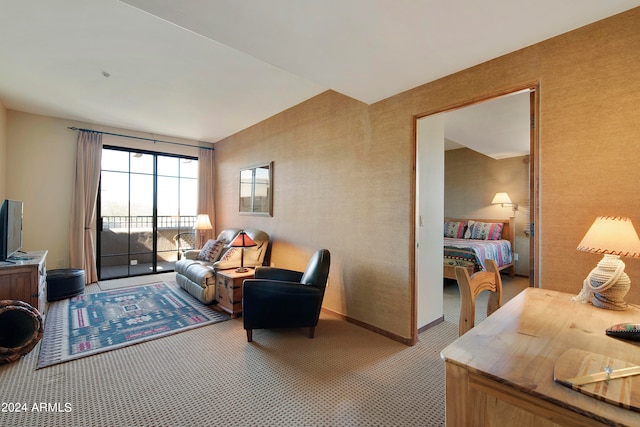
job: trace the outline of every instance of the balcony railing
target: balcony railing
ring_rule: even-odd
[[[102,230],[117,229],[150,229],[153,225],[153,216],[104,216],[102,219]],[[196,216],[158,216],[157,219],[158,229],[180,229],[184,230],[189,229],[193,229],[196,220]]]

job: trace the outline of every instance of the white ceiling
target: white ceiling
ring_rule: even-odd
[[[445,150],[466,147],[489,156],[495,159],[501,159],[530,154],[530,92],[526,90],[511,94],[444,113],[445,141]]]
[[[417,0],[191,0],[169,1],[145,0],[0,0],[0,101],[9,109],[188,139],[215,142],[329,89],[369,104],[493,58],[640,5],[640,0],[540,0],[533,2],[506,0],[465,1]]]

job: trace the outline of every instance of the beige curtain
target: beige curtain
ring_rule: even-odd
[[[208,214],[214,230],[208,230],[205,234],[205,241],[209,239],[215,238],[215,206],[214,197],[215,170],[214,149],[199,148],[199,161],[198,183],[199,187],[198,192],[198,214]]]
[[[77,145],[75,183],[72,201],[70,224],[70,267],[85,270],[85,284],[97,282],[97,272],[94,241],[96,217],[96,208],[101,166],[102,144],[102,134],[97,132],[79,131]]]

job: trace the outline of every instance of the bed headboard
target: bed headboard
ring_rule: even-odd
[[[503,223],[502,239],[510,241],[513,253],[515,253],[515,233],[514,222],[515,218],[512,217],[507,219],[483,219],[469,218],[461,219],[449,218],[445,218],[445,221],[466,221],[471,220],[479,222],[498,223]]]

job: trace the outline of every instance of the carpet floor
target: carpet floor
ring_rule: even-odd
[[[240,426],[264,425],[277,426],[444,426],[444,363],[440,358],[440,351],[456,338],[459,306],[457,285],[453,282],[445,285],[445,322],[420,333],[417,345],[409,347],[323,313],[314,340],[307,339],[305,330],[254,330],[254,343],[248,345],[240,318],[39,370],[35,370],[39,346],[20,361],[0,366],[0,378],[2,402],[24,403],[25,412],[0,412],[0,426],[206,426],[217,425]],[[513,287],[521,289],[527,282],[521,279]],[[86,291],[95,292],[101,289],[92,284]],[[505,289],[512,287],[506,278]]]

